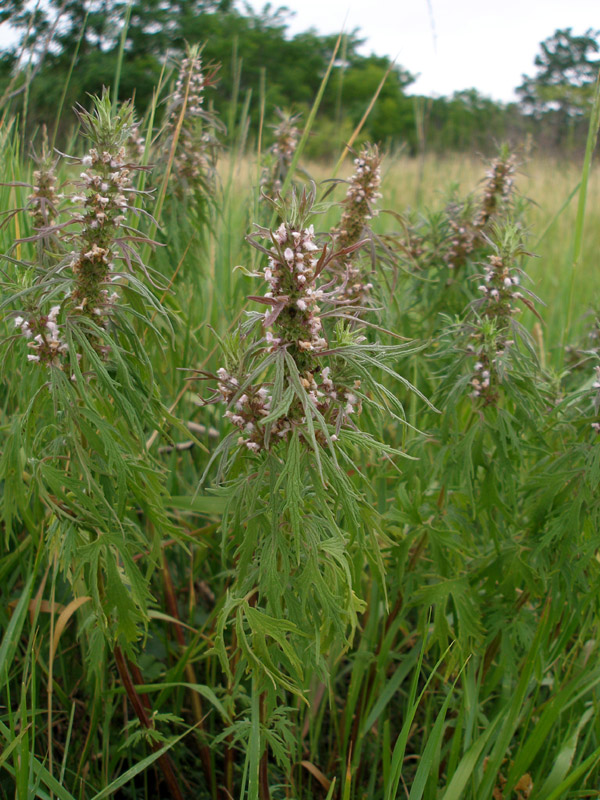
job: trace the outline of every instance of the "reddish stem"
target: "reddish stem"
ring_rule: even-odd
[[[163,571],[165,598],[169,613],[174,619],[179,620],[178,607],[172,578],[166,558],[163,553]],[[205,776],[213,796],[216,796],[216,789],[215,778],[213,773],[209,746],[204,742],[200,747],[200,755]],[[197,692],[192,690],[192,703],[197,724],[201,737],[205,733],[201,700]],[[181,624],[175,624],[173,628],[179,645],[183,652],[187,646]],[[197,679],[192,665],[188,662],[185,667],[186,675],[190,683],[197,684]]]
[[[117,668],[127,695],[142,726],[148,730],[154,727],[148,713],[150,709],[148,698],[139,695],[134,686],[125,656],[119,646],[115,646],[113,653],[115,657]],[[158,762],[169,788],[172,800],[184,800],[176,778],[172,762],[167,753],[158,757]],[[162,748],[154,741],[151,746],[155,753]],[[136,665],[131,665],[134,671],[141,679],[141,675]],[[143,683],[143,679],[138,682]]]
[[[265,743],[265,749],[260,761],[259,770],[259,790],[260,800],[270,800],[270,795],[268,777],[268,745]],[[266,692],[263,692],[260,697],[260,719],[263,724],[266,722],[266,703],[267,697]]]

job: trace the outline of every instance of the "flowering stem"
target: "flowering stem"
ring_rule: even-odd
[[[179,115],[173,134],[166,170],[163,179],[158,199],[154,211],[154,216],[156,221],[149,236],[151,240],[156,233],[158,223],[160,219],[175,156],[177,146],[181,130],[184,122],[190,89],[190,82],[188,79],[185,85],[184,96]],[[190,75],[193,68],[193,63],[190,67]]]

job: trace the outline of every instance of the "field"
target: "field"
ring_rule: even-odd
[[[514,156],[504,147],[491,165],[478,157],[383,158],[364,143],[340,165],[294,163],[302,123],[287,122],[289,159],[267,139],[261,155],[245,144],[243,119],[226,134],[209,112],[193,115],[193,52],[167,102],[162,127],[146,116],[134,140],[132,109],[98,97],[80,117],[66,158],[49,153],[35,166],[15,120],[4,117],[0,128],[3,345],[0,432],[3,530],[0,548],[0,796],[9,798],[282,798],[342,800],[555,800],[600,796],[599,655],[600,299],[600,174],[594,166]],[[260,185],[282,190],[274,207],[260,197]]]

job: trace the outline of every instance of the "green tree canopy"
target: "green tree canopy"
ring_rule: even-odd
[[[311,106],[336,45],[337,35],[321,35],[315,28],[290,36],[288,9],[267,4],[258,12],[239,0],[111,0],[4,0],[0,5],[0,22],[9,22],[18,34],[16,45],[0,54],[0,97],[9,84],[12,94],[27,86],[27,127],[33,134],[41,123],[53,123],[65,92],[59,136],[66,137],[73,120],[67,109],[114,83],[123,28],[129,12],[125,49],[118,94],[121,100],[134,96],[138,115],[146,111],[166,64],[168,70],[183,53],[187,44],[203,44],[203,60],[222,64],[217,90],[210,93],[210,101],[225,120],[230,118],[233,97],[249,98],[250,133],[257,131],[264,98],[266,146],[275,107],[305,113]],[[578,37],[569,28],[544,41],[535,62],[537,71],[533,77],[525,77],[519,92],[523,102],[506,106],[469,89],[450,97],[414,99],[405,93],[415,77],[400,66],[393,66],[363,131],[363,137],[382,144],[405,145],[411,153],[420,148],[490,151],[498,140],[521,141],[525,131],[536,129],[534,140],[554,146],[570,142],[578,144],[598,62],[598,33],[591,30]],[[309,148],[310,156],[329,156],[345,142],[362,117],[390,64],[386,57],[363,54],[364,41],[356,29],[346,35],[329,82]],[[72,71],[74,52],[78,59]]]
[[[541,43],[541,52],[536,57],[534,63],[537,68],[535,76],[523,76],[523,82],[517,91],[526,110],[538,116],[550,111],[559,111],[564,117],[583,115],[590,102],[594,85],[600,66],[600,60],[594,57],[600,50],[598,39],[600,32],[589,28],[583,35],[574,35],[571,28],[556,30],[553,35]]]

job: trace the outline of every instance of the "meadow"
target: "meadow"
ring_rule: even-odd
[[[600,796],[599,649],[600,298],[600,173],[591,163],[592,143],[583,165],[500,149],[492,163],[476,156],[391,157],[361,140],[337,164],[307,163],[300,156],[314,119],[266,121],[259,143],[246,140],[246,107],[235,107],[226,128],[200,99],[211,81],[193,49],[160,100],[136,126],[133,108],[105,94],[79,109],[66,157],[36,135],[37,164],[17,120],[5,114],[0,125],[2,296],[0,623],[0,794],[8,798],[204,798],[384,800],[557,800]]]

